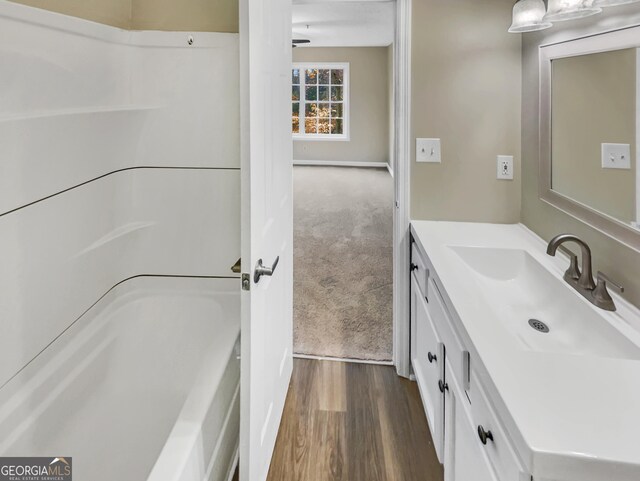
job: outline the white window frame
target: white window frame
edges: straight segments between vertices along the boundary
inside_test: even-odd
[[[300,69],[300,90],[299,133],[291,133],[294,141],[350,141],[350,82],[349,63],[341,62],[333,62],[329,63],[323,62],[305,62],[303,63],[293,63],[292,69]],[[343,134],[308,134],[304,133],[305,119],[305,94],[306,88],[304,71],[307,69],[343,69]]]

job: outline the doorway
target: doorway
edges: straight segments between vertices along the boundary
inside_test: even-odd
[[[292,74],[292,123],[294,171],[294,356],[303,357],[389,364],[393,363],[393,208],[394,202],[393,163],[393,80],[394,2],[374,3],[346,2],[332,6],[328,14],[325,4],[293,4],[293,32],[294,42]]]

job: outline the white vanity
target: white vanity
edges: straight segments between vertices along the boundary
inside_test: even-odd
[[[439,459],[444,465],[445,481],[640,481],[640,312],[614,294],[617,310],[611,313],[595,307],[562,280],[570,261],[563,253],[551,258],[546,253],[547,244],[523,226],[442,222],[414,221],[411,228],[411,359]]]

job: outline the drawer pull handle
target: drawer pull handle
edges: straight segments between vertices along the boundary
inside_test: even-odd
[[[428,352],[428,359],[429,363],[434,363],[432,362],[437,361],[437,356],[432,354],[431,352]]]
[[[448,384],[441,380],[439,380],[438,385],[440,392],[443,393],[449,390],[448,385]]]
[[[411,270],[412,272],[416,270],[418,270],[418,265],[417,265],[413,263],[411,263]]]
[[[485,430],[482,425],[478,425],[478,433],[480,440],[484,446],[485,444],[486,446],[488,440],[494,441],[494,439],[491,431],[485,431]]]

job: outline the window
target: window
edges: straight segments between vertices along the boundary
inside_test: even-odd
[[[348,121],[349,67],[347,63],[332,63],[328,64],[294,64],[292,72],[292,130],[294,139],[315,140],[348,140]]]

